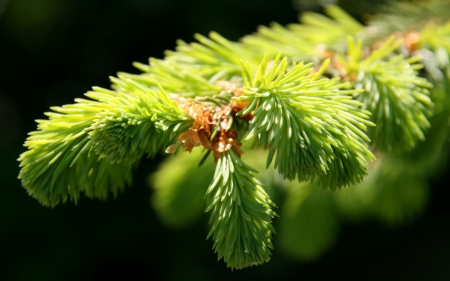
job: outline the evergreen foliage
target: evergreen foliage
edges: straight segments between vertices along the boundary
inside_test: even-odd
[[[210,222],[212,227],[208,235],[214,239],[214,249],[218,254],[219,259],[223,258],[229,267],[238,269],[268,261],[270,257],[270,249],[272,248],[271,233],[276,232],[270,222],[275,214],[271,209],[274,205],[265,191],[263,185],[251,174],[258,172],[244,163],[235,151],[231,150],[219,157],[213,181],[206,192],[206,198],[207,204],[206,211],[212,211]]]
[[[140,159],[145,152],[150,158],[160,151],[165,149],[168,143],[172,143],[175,137],[181,132],[185,131],[193,122],[185,112],[172,100],[168,96],[162,88],[155,92],[147,88],[145,89],[135,89],[132,96],[121,92],[115,92],[98,90],[87,94],[88,97],[104,102],[108,107],[98,113],[91,127],[92,131],[88,134],[95,146],[95,152],[111,163],[125,162],[131,164]],[[107,96],[103,95],[107,92]]]
[[[243,70],[244,86],[239,100],[248,101],[249,105],[240,114],[251,112],[254,116],[247,139],[257,135],[260,143],[265,149],[270,145],[267,166],[271,163],[276,152],[275,167],[284,178],[291,180],[307,181],[322,177],[321,183],[331,189],[358,182],[365,176],[367,160],[375,159],[364,141],[370,141],[362,131],[366,129],[366,125],[374,125],[367,120],[369,112],[358,109],[359,103],[355,102],[350,95],[358,92],[354,90],[341,90],[347,84],[336,84],[336,80],[322,79],[318,80],[329,61],[325,63],[317,73],[309,75],[312,70],[311,65],[304,65],[300,63],[287,70],[287,57],[280,61],[280,55],[272,61],[269,69],[267,55],[258,68],[257,74],[253,75],[249,63],[243,64]]]
[[[141,74],[119,73],[117,78],[112,78],[112,90],[96,88],[86,94],[89,99],[76,99],[74,104],[51,108],[47,120],[37,120],[38,127],[25,142],[27,149],[19,158],[21,169],[19,177],[28,193],[44,205],[52,207],[69,199],[77,203],[82,193],[91,198],[106,199],[110,192],[116,197],[131,181],[132,169],[144,155],[151,158],[161,152],[176,153],[179,146],[194,154],[195,161],[185,155],[173,155],[151,179],[155,192],[152,202],[163,221],[174,227],[186,225],[200,217],[203,210],[210,213],[210,232],[215,252],[234,270],[268,261],[271,255],[275,199],[278,193],[285,193],[287,200],[281,204],[279,246],[296,259],[315,259],[332,244],[341,218],[353,220],[374,216],[393,225],[412,219],[426,203],[427,179],[442,160],[441,153],[448,149],[450,105],[449,91],[450,87],[450,24],[436,5],[441,1],[419,2],[424,12],[404,3],[402,14],[391,7],[364,26],[336,6],[325,6],[327,16],[307,12],[300,17],[301,23],[284,27],[275,23],[234,43],[213,32],[209,36],[195,35],[197,42],[189,44],[179,40],[175,51],[167,51],[164,59],[151,58],[148,65],[135,63]],[[203,156],[202,168],[195,167]],[[350,188],[330,193],[343,187]]]
[[[402,55],[393,55],[395,50],[399,47],[402,42],[391,37],[377,49],[372,52],[366,58],[362,59],[362,41],[356,42],[350,37],[348,44],[348,59],[340,58],[340,62],[347,73],[354,81],[355,87],[365,89],[365,92],[357,97],[372,114],[372,121],[378,125],[369,129],[368,135],[379,149],[383,151],[407,149],[413,148],[418,140],[424,141],[424,132],[429,126],[428,118],[432,115],[431,109],[433,104],[428,95],[428,89],[432,86],[425,78],[419,77],[417,71],[424,66],[417,64],[419,57],[412,57],[407,59]]]
[[[77,202],[82,191],[89,197],[105,199],[110,191],[116,196],[127,184],[131,184],[131,166],[122,163],[116,164],[110,163],[92,151],[94,145],[88,134],[92,131],[91,125],[94,121],[97,114],[107,108],[104,104],[83,99],[77,99],[75,104],[58,107],[52,107],[53,112],[46,113],[50,120],[37,120],[39,131],[31,132],[29,137],[25,143],[29,150],[22,154],[19,159],[22,168],[20,172],[19,177],[30,195],[39,200],[43,205],[54,206],[69,199]]]

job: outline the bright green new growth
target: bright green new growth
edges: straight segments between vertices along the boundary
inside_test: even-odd
[[[368,134],[376,146],[383,151],[410,149],[414,147],[418,141],[424,141],[424,131],[430,126],[428,119],[432,114],[431,109],[433,104],[430,98],[428,88],[433,87],[426,79],[418,76],[418,72],[423,66],[416,62],[421,58],[415,57],[406,59],[401,55],[393,55],[394,51],[401,45],[401,40],[394,41],[394,37],[392,37],[366,58],[362,59],[362,41],[355,42],[351,37],[349,40],[348,61],[341,57],[340,60],[348,72],[358,74],[354,82],[356,88],[362,88],[367,90],[357,97],[372,114],[371,120],[378,125],[369,129]]]
[[[119,79],[114,79],[115,87],[119,89],[128,89],[128,83],[121,80],[127,79],[141,85],[152,88],[159,84],[163,86],[166,91],[176,93],[182,93],[182,97],[188,97],[192,98],[202,96],[211,96],[217,94],[224,89],[214,84],[219,80],[229,81],[240,76],[241,69],[239,60],[243,59],[255,61],[252,57],[254,55],[248,50],[243,48],[242,44],[229,41],[214,32],[210,32],[210,38],[197,34],[194,36],[200,43],[195,42],[188,44],[180,40],[178,42],[177,51],[166,51],[166,58],[162,60],[151,58],[150,65],[146,65],[139,63],[135,63],[136,67],[145,73],[138,75],[134,75],[126,73],[119,73]]]
[[[32,132],[24,145],[29,149],[19,157],[21,168],[19,177],[30,195],[37,199],[46,206],[54,206],[61,202],[65,202],[69,198],[77,202],[81,192],[85,192],[86,196],[105,199],[110,191],[116,196],[123,189],[126,184],[131,184],[131,166],[122,164],[112,164],[93,152],[94,145],[87,135],[92,131],[91,126],[99,112],[107,108],[104,104],[83,99],[76,99],[76,104],[52,108],[53,112],[48,112],[49,120],[37,120],[39,131]]]
[[[285,27],[273,22],[270,27],[261,26],[256,34],[248,35],[241,40],[257,53],[262,50],[270,56],[275,56],[279,53],[292,59],[297,61],[308,60],[324,59],[323,51],[327,48],[335,49],[345,43],[345,36],[357,34],[363,30],[364,26],[347,14],[337,6],[329,5],[325,7],[324,11],[330,18],[320,14],[309,12],[302,13],[299,19],[302,24],[290,24]]]
[[[129,165],[140,159],[146,153],[148,157],[152,157],[157,153],[165,149],[169,143],[174,143],[177,136],[191,125],[193,121],[175,102],[169,98],[165,91],[161,88],[157,91],[153,91],[147,88],[136,89],[132,95],[123,94],[105,90],[87,93],[88,97],[107,103],[107,108],[97,114],[89,136],[95,145],[95,151],[111,163],[116,163],[124,161]],[[113,98],[103,95],[108,92],[113,94]]]
[[[218,254],[218,259],[223,259],[231,269],[240,269],[244,267],[260,264],[270,259],[270,249],[272,248],[271,233],[275,231],[271,223],[275,214],[271,209],[274,205],[265,191],[262,185],[252,174],[258,172],[244,163],[234,150],[230,150],[220,156],[216,168],[214,178],[206,193],[207,206],[206,211],[212,211],[210,222],[212,228],[208,235],[214,240],[214,249]]]
[[[310,13],[302,17],[303,24],[293,24],[286,28],[276,24],[260,28],[257,34],[244,37],[240,42],[231,42],[213,31],[209,36],[195,35],[198,42],[188,44],[179,40],[176,51],[167,51],[164,59],[150,58],[150,65],[134,64],[143,74],[119,73],[118,78],[111,78],[113,90],[97,88],[85,95],[92,100],[77,99],[75,104],[52,108],[53,112],[46,113],[50,120],[38,120],[38,131],[32,132],[25,143],[28,150],[19,157],[21,169],[19,177],[29,194],[48,207],[70,199],[77,202],[82,192],[88,197],[105,199],[110,192],[115,196],[131,183],[131,171],[143,156],[152,157],[178,143],[189,151],[196,146],[202,146],[214,155],[216,161],[214,177],[211,162],[205,161],[201,170],[184,166],[199,164],[186,158],[176,161],[176,155],[168,162],[176,168],[164,166],[153,179],[156,192],[153,203],[163,219],[173,225],[195,220],[204,208],[211,213],[209,236],[213,241],[215,251],[233,270],[269,261],[272,244],[274,205],[264,187],[284,187],[289,197],[282,209],[286,219],[280,218],[282,229],[290,229],[289,225],[299,222],[290,234],[278,235],[286,241],[279,244],[294,256],[313,257],[330,245],[329,234],[313,235],[313,230],[336,233],[338,222],[339,199],[330,193],[324,195],[317,185],[333,190],[362,182],[366,175],[368,163],[375,159],[368,146],[378,150],[382,163],[387,163],[384,153],[395,150],[408,150],[420,145],[425,137],[433,107],[429,92],[431,84],[418,75],[423,63],[433,79],[442,79],[441,116],[446,117],[445,93],[450,87],[449,53],[450,24],[440,27],[431,23],[422,31],[419,43],[432,49],[418,50],[419,56],[404,47],[406,40],[385,39],[382,30],[370,37],[367,29],[335,6],[327,6],[324,11],[332,18]],[[249,150],[252,139],[267,151],[267,155],[255,150],[243,155],[254,155],[245,161],[256,168],[264,161],[267,167],[274,163],[265,176],[269,183],[260,183],[256,178],[256,171],[240,159],[243,150]],[[306,242],[320,241],[300,254],[302,248],[289,246],[303,236]],[[442,147],[447,133],[445,129],[436,142]],[[179,216],[176,209],[190,207],[191,211]],[[211,182],[205,196],[206,202],[200,200],[208,185],[202,186],[207,180]],[[419,155],[413,151],[404,151],[403,158]],[[384,189],[385,194],[408,194],[407,190],[397,193]],[[368,170],[377,177],[384,175],[373,168]],[[322,218],[308,217],[305,213],[320,214]],[[342,200],[349,210],[358,208]],[[420,54],[431,56],[424,63]],[[204,171],[211,171],[212,181]],[[422,200],[410,206],[421,206]],[[374,180],[370,190],[377,188]],[[424,176],[418,173],[422,185]],[[434,122],[443,125],[447,120]],[[386,179],[387,186],[394,182]],[[170,178],[166,183],[158,182]]]
[[[19,177],[29,194],[47,206],[54,206],[69,199],[77,202],[81,191],[89,197],[106,199],[110,190],[115,197],[127,185],[131,184],[131,165],[146,152],[151,157],[176,140],[177,133],[186,129],[193,122],[178,106],[174,101],[170,100],[162,88],[157,92],[147,89],[137,89],[131,94],[116,92],[95,87],[95,90],[85,95],[97,101],[77,99],[75,104],[52,108],[53,112],[48,112],[49,120],[38,120],[38,131],[32,132],[25,143],[29,150],[22,154],[19,159],[22,168]]]
[[[363,131],[367,125],[375,125],[367,120],[370,112],[357,109],[362,104],[352,99],[351,95],[361,92],[354,90],[344,90],[347,84],[338,84],[338,79],[319,79],[328,65],[329,59],[317,72],[312,74],[311,64],[305,65],[301,63],[288,68],[287,57],[280,61],[280,56],[270,63],[266,55],[259,67],[257,73],[253,76],[249,63],[242,63],[244,84],[243,96],[235,99],[248,101],[249,105],[239,114],[246,114],[250,112],[254,115],[247,140],[258,135],[260,144],[266,148],[270,146],[267,161],[268,167],[276,154],[274,165],[282,176],[290,180],[308,181],[318,179],[320,184],[328,188],[333,189],[359,182],[365,177],[367,161],[375,159],[365,143],[369,140]]]

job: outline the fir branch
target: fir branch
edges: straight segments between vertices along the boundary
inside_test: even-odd
[[[94,92],[89,92],[87,96],[105,103],[105,109],[98,113],[89,136],[95,145],[95,151],[110,162],[115,163],[124,162],[128,164],[133,163],[141,158],[143,154],[147,153],[148,157],[152,157],[157,153],[163,150],[171,144],[175,142],[178,136],[192,125],[193,121],[186,112],[181,109],[175,101],[171,100],[162,87],[157,92],[149,89],[135,90],[132,95],[119,92],[115,93],[108,90],[96,88]],[[110,95],[104,99],[105,93]]]
[[[314,182],[331,190],[361,182],[367,174],[367,163],[375,158],[367,144],[372,139],[374,147],[381,150],[382,165],[374,166],[368,181],[361,184],[372,186],[361,193],[361,202],[372,196],[373,213],[392,221],[399,221],[421,209],[426,197],[426,176],[432,174],[442,161],[442,155],[434,155],[443,150],[450,131],[447,125],[450,112],[447,92],[450,86],[450,23],[442,24],[449,18],[435,0],[421,5],[399,4],[405,12],[388,15],[386,23],[374,22],[365,28],[336,6],[327,6],[325,10],[329,17],[311,13],[303,14],[301,23],[284,27],[277,24],[260,28],[257,34],[245,37],[239,42],[230,42],[213,31],[209,36],[194,35],[198,42],[188,44],[179,40],[176,51],[167,51],[164,60],[151,58],[149,65],[135,64],[144,73],[137,75],[120,73],[118,78],[111,78],[113,91],[97,88],[86,94],[91,100],[77,99],[75,104],[52,108],[53,112],[46,113],[48,120],[38,120],[38,130],[31,133],[24,145],[29,149],[19,157],[21,169],[19,176],[28,193],[45,205],[52,206],[70,199],[76,203],[83,192],[89,197],[105,199],[111,192],[115,197],[131,180],[132,166],[145,154],[151,157],[163,150],[172,154],[182,143],[186,152],[200,145],[212,152],[216,163],[214,178],[206,193],[206,211],[211,212],[209,237],[213,240],[215,251],[233,270],[269,261],[272,244],[274,205],[262,185],[254,176],[255,170],[241,160],[241,141],[256,140],[267,152],[266,168],[273,162],[279,174],[270,173],[268,182],[275,185],[280,184],[280,174],[285,180],[316,181],[292,190],[286,204],[288,224],[290,219],[307,221],[301,209],[312,209],[313,202],[324,202],[317,210],[326,214],[316,228],[335,232],[338,217],[332,195],[322,197],[321,191],[313,189]],[[198,210],[203,205],[198,201],[201,187],[189,193],[190,202],[186,202],[186,185],[179,181],[185,173],[200,185],[205,179],[204,173],[200,178],[184,160],[172,167],[177,175],[164,183],[159,182],[170,172],[167,165],[157,177],[155,206],[168,223],[180,224],[180,220],[194,220],[198,213],[179,215],[173,210],[185,206]],[[433,108],[428,92],[432,85],[417,72],[424,67],[433,84],[439,114],[432,119],[435,131],[429,131],[428,150],[418,142],[424,140]],[[319,238],[316,250],[303,252],[310,256],[327,247],[331,240],[326,234]],[[298,228],[288,234],[283,244],[286,248],[305,232]],[[406,176],[413,189],[394,189]],[[354,205],[343,203],[352,210],[358,210],[365,202]],[[302,249],[293,246],[292,254],[300,256]],[[260,161],[261,154],[256,152],[253,161]],[[385,36],[395,31],[395,35],[386,40]],[[345,45],[345,35],[352,35]],[[383,184],[380,191],[375,182]],[[214,166],[204,166],[206,172]],[[385,207],[378,202],[390,202]],[[401,216],[391,216],[392,210]],[[286,184],[298,186],[295,182]]]
[[[420,32],[418,45],[419,43],[421,47],[430,49],[435,50],[440,47],[445,48],[446,52],[450,52],[450,21],[448,21],[444,24],[439,24],[436,22],[429,22]]]
[[[221,88],[213,84],[216,80],[212,76],[209,80],[201,75],[198,74],[177,64],[171,63],[165,60],[160,60],[152,58],[151,57],[149,65],[138,63],[133,64],[144,73],[137,75],[125,73],[119,73],[119,79],[111,78],[114,83],[113,88],[120,91],[131,92],[136,89],[136,84],[156,90],[159,85],[170,93],[176,93],[185,97],[206,96],[210,96],[220,92]]]
[[[438,82],[443,81],[445,73],[449,73],[450,67],[450,21],[448,21],[443,25],[441,25],[436,22],[430,21],[419,33],[409,33],[415,35],[416,35],[416,47],[418,53],[423,57],[422,61],[424,64],[426,70],[430,77]]]
[[[356,42],[349,37],[348,59],[340,57],[340,62],[346,70],[351,80],[356,76],[354,83],[356,88],[366,90],[356,98],[364,104],[364,108],[372,113],[371,120],[378,125],[369,129],[368,133],[373,142],[374,146],[384,151],[410,149],[414,147],[418,141],[424,141],[424,132],[429,126],[428,118],[431,117],[433,104],[430,98],[428,89],[432,86],[426,79],[418,76],[417,70],[421,69],[422,65],[417,63],[418,57],[406,59],[401,55],[395,55],[394,51],[401,45],[402,40],[395,40],[393,36],[365,58],[362,57],[363,49],[361,41]]]
[[[382,6],[378,13],[372,16],[371,17],[368,26],[370,27],[366,35],[377,39],[384,38],[392,34],[400,32],[409,32],[412,30],[420,30],[431,20],[447,21],[449,19],[450,1],[446,0],[429,0],[425,1],[412,1],[408,2],[404,1],[393,2]]]
[[[279,53],[284,56],[286,56],[295,61],[301,61],[305,59],[309,59],[317,55],[316,46],[290,30],[276,23],[272,23],[269,27],[262,26],[258,28],[258,32],[256,34],[244,36],[241,40],[249,50],[250,49],[255,53],[265,53],[274,58]]]
[[[166,51],[166,59],[169,63],[181,66],[182,68],[190,71],[208,79],[220,72],[223,76],[220,78],[228,81],[232,77],[240,74],[240,58],[244,58],[248,60],[252,60],[252,53],[247,50],[239,43],[229,41],[215,32],[211,32],[208,38],[197,33],[195,36],[199,43],[192,43],[188,44],[180,40],[177,41],[177,45],[176,52],[170,51]]]
[[[70,198],[77,202],[81,192],[85,192],[88,197],[106,199],[110,190],[116,197],[126,184],[131,184],[131,164],[135,162],[146,152],[151,156],[164,149],[176,139],[177,134],[188,128],[192,121],[162,89],[158,92],[147,89],[143,92],[137,91],[133,95],[97,88],[85,95],[97,101],[77,99],[75,104],[52,108],[53,112],[46,113],[50,120],[38,120],[38,131],[32,132],[24,145],[29,149],[19,157],[21,169],[19,177],[30,195],[36,198],[44,205],[53,206]]]
[[[123,164],[114,164],[110,163],[92,151],[94,146],[88,135],[92,130],[91,126],[99,111],[107,109],[106,104],[83,99],[76,99],[76,103],[59,107],[52,107],[53,112],[46,113],[50,120],[37,120],[38,126],[38,131],[31,132],[25,144],[28,150],[22,154],[19,159],[21,169],[19,177],[30,195],[46,206],[54,206],[69,199],[77,202],[82,191],[89,197],[106,199],[110,191],[115,197],[127,185],[131,184],[131,174],[132,166]]]
[[[309,12],[302,13],[299,18],[299,22],[303,24],[291,24],[287,27],[297,36],[304,38],[306,41],[315,45],[319,44],[323,44],[327,46],[332,46],[347,36],[359,34],[363,29],[365,27],[336,5],[328,5],[323,8],[328,17],[320,14]]]
[[[243,162],[232,148],[219,156],[213,181],[206,192],[207,212],[212,211],[210,221],[212,228],[208,235],[214,240],[214,249],[218,254],[218,259],[223,259],[231,269],[239,269],[249,266],[264,263],[270,259],[272,245],[271,236],[275,231],[272,225],[272,218],[276,215],[271,209],[274,205],[265,191],[262,184],[251,174],[257,172]]]
[[[243,43],[257,53],[267,53],[270,57],[274,57],[279,53],[283,56],[287,56],[291,60],[296,61],[311,60],[317,57],[322,59],[328,57],[324,49],[336,49],[342,40],[348,35],[356,35],[363,31],[363,26],[337,6],[333,5],[329,5],[325,7],[325,13],[330,16],[327,17],[313,12],[303,13],[299,20],[302,24],[291,24],[285,27],[273,22],[270,27],[261,26],[256,34],[245,36],[242,40]]]
[[[359,92],[354,90],[342,90],[347,85],[343,84],[336,84],[337,80],[318,79],[325,69],[325,64],[317,73],[311,74],[311,65],[298,64],[288,69],[287,57],[280,61],[280,56],[269,63],[267,55],[259,66],[257,74],[253,74],[248,63],[242,63],[244,85],[243,96],[235,99],[248,101],[249,105],[239,114],[246,114],[250,112],[254,115],[247,139],[258,135],[260,144],[269,149],[269,155],[267,161],[267,167],[271,163],[276,152],[275,165],[281,175],[288,179],[292,180],[296,178],[300,181],[305,181],[321,178],[320,183],[329,188],[333,189],[361,181],[366,174],[366,165],[368,160],[373,160],[374,156],[368,149],[365,141],[369,140],[363,131],[367,125],[374,125],[366,119],[370,113],[357,109],[362,104],[353,100],[350,95]]]

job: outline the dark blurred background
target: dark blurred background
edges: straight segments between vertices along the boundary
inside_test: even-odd
[[[359,225],[345,225],[335,247],[322,258],[314,263],[301,263],[290,260],[274,248],[272,261],[261,266],[230,272],[222,261],[217,262],[210,240],[205,241],[208,228],[207,217],[188,229],[175,231],[162,226],[148,202],[152,192],[147,183],[147,177],[157,166],[159,159],[143,161],[135,173],[134,185],[119,197],[105,202],[83,198],[76,207],[71,202],[52,209],[41,206],[36,200],[28,196],[17,178],[19,171],[17,159],[24,150],[23,144],[28,132],[36,129],[35,119],[42,119],[51,106],[70,103],[94,86],[110,87],[108,76],[113,76],[119,71],[138,73],[131,65],[134,61],[146,63],[149,56],[162,58],[164,50],[173,49],[177,38],[190,42],[194,33],[206,34],[213,29],[232,41],[255,31],[258,25],[266,25],[273,21],[283,24],[296,22],[299,9],[320,10],[315,1],[230,0],[226,1],[197,0],[193,1],[170,0],[0,0],[0,280],[108,280],[112,278],[127,280],[261,280],[450,280],[450,213],[448,208],[450,175],[446,172],[432,180],[433,187],[429,205],[422,217],[407,226],[388,228],[369,222]],[[373,6],[385,1],[340,1],[341,6],[359,19],[373,11]]]

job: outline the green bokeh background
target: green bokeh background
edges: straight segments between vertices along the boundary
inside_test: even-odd
[[[150,205],[152,190],[148,185],[148,175],[157,168],[160,159],[142,161],[134,176],[134,185],[119,197],[105,202],[83,198],[77,207],[70,203],[51,209],[44,207],[27,195],[17,178],[19,171],[17,157],[26,149],[22,146],[28,132],[36,129],[35,119],[45,118],[43,114],[51,106],[70,103],[94,86],[109,87],[108,77],[120,71],[138,73],[131,65],[132,61],[146,62],[149,56],[161,58],[165,49],[173,49],[177,38],[190,42],[194,33],[206,34],[213,29],[229,39],[235,40],[256,30],[257,26],[275,21],[281,24],[296,22],[299,8],[317,9],[315,1],[232,0],[226,1],[134,0],[0,0],[0,280],[108,280],[112,278],[127,280],[404,280],[450,280],[450,214],[448,202],[450,198],[450,167],[444,167],[441,174],[431,180],[432,186],[429,205],[422,216],[407,226],[388,228],[373,222],[344,226],[335,247],[316,262],[302,263],[293,261],[275,248],[271,261],[261,266],[230,272],[222,261],[218,262],[212,250],[212,240],[204,241],[208,230],[208,215],[190,227],[182,230],[172,230],[162,225]],[[359,19],[365,14],[373,11],[373,5],[383,1],[341,1],[341,6]]]

